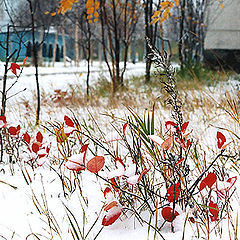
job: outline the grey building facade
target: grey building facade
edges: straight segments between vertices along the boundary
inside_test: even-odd
[[[206,34],[204,52],[204,61],[213,66],[218,66],[232,69],[240,73],[240,0],[224,0],[224,8],[221,8],[217,1],[209,7],[208,12],[207,24],[208,28]]]

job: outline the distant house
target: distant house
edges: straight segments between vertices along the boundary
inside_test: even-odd
[[[21,60],[25,58],[26,56],[31,57],[32,53],[32,34],[31,30],[18,30],[17,32],[15,31],[11,31],[10,34],[10,43],[9,45],[10,53],[14,51],[16,49],[20,49],[19,54],[19,58],[17,59]],[[51,61],[51,60],[53,56],[53,51],[55,40],[55,38],[56,34],[54,30],[51,30],[51,31],[44,33],[43,40],[42,44],[40,46],[42,49],[42,56],[45,61]],[[63,58],[63,45],[62,36],[60,35],[59,34],[57,42],[56,57],[56,61],[61,61]],[[67,35],[65,35],[65,36],[67,55],[70,59],[74,57],[74,51],[71,45],[72,43],[73,45],[73,40]],[[7,32],[6,31],[4,32],[0,32],[0,46],[2,45],[4,48],[6,45]],[[40,38],[41,33],[40,31],[36,31],[36,43],[39,44],[40,42],[41,36]],[[4,60],[5,58],[5,51],[0,47],[1,51],[0,52],[0,60]],[[16,53],[15,56],[13,57],[16,57]]]
[[[240,72],[240,0],[224,0],[224,8],[220,8],[219,4],[216,0],[216,3],[209,7],[208,22],[208,28],[206,34],[205,42],[204,61],[213,66],[220,65],[221,67],[233,69],[238,72]]]

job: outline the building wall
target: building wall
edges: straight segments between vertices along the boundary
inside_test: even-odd
[[[209,13],[207,23],[208,27],[205,40],[205,49],[230,49],[234,50],[239,49],[240,51],[240,0],[224,0],[224,9],[220,8],[219,3],[215,0],[215,3],[209,7]]]
[[[10,39],[9,50],[11,54],[15,49],[20,49],[19,55],[19,59],[20,61],[31,54],[32,39],[32,35],[31,31],[19,31],[18,33],[12,32],[10,34]],[[39,46],[43,48],[43,57],[47,59],[52,57],[50,52],[53,51],[55,40],[55,34],[56,33],[53,32],[49,33],[45,33],[44,36],[44,40],[43,45]],[[60,58],[62,58],[62,48],[63,44],[62,41],[62,37],[63,36],[59,35],[57,44],[60,52],[57,54],[60,54]],[[6,42],[7,34],[6,32],[2,32],[1,34],[0,32],[0,43],[4,46],[6,46]],[[0,60],[5,60],[5,50],[0,48]],[[67,47],[67,56],[71,58],[73,58],[73,54],[72,49]],[[39,43],[40,36],[41,32],[36,32],[36,42]],[[68,37],[70,36],[65,36],[65,39],[67,43],[71,42],[72,40]],[[15,56],[13,57],[16,57],[16,53]],[[59,58],[58,56],[57,59]]]

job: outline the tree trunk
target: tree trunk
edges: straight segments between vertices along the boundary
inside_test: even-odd
[[[99,41],[98,46],[98,58],[100,65],[101,67],[102,65],[102,51],[101,44]]]
[[[79,64],[79,46],[78,42],[79,38],[78,40],[79,31],[79,27],[76,19],[75,28],[75,66],[77,66],[78,68]]]
[[[53,52],[53,56],[52,65],[54,68],[56,60],[56,55],[58,40],[58,26],[56,29],[55,36],[54,47]]]
[[[185,12],[185,0],[182,0],[182,3],[181,1],[179,6],[180,8],[180,16],[179,33],[178,48],[178,52],[180,64],[181,68],[183,68],[183,63],[184,65],[183,59],[183,55],[182,51],[184,42],[183,36],[184,30]]]
[[[146,1],[145,8],[144,7],[145,21],[145,36],[151,40],[149,41],[153,44],[154,43],[153,34],[153,26],[149,24],[151,20],[152,13],[152,9],[153,1],[151,0],[150,1]],[[146,42],[145,46],[146,50],[146,65],[145,80],[146,82],[150,82],[150,77],[151,63],[152,63],[148,56],[150,52],[150,50]]]
[[[37,47],[35,41],[35,30],[34,17],[34,13],[32,4],[31,0],[26,0],[28,1],[31,15],[31,26],[33,46],[33,59],[35,67],[35,76],[36,80],[37,94],[37,102],[36,119],[36,125],[40,124],[39,123],[40,117],[40,90],[39,81],[38,76],[39,78],[38,71],[38,58]]]
[[[39,61],[39,62],[40,67],[43,63],[43,59],[42,54],[43,56],[43,50],[42,45],[44,37],[44,33],[45,31],[43,27],[41,29],[39,43],[40,43],[39,48],[38,55],[39,59],[38,57]]]
[[[66,46],[65,35],[65,31],[63,27],[62,28],[62,40],[63,46],[62,44],[63,50],[63,57],[64,67],[66,67]]]

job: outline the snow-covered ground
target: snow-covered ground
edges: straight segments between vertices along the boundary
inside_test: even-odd
[[[86,89],[87,65],[86,61],[80,62],[78,67],[73,66],[69,64],[65,68],[63,63],[56,63],[54,68],[46,66],[47,67],[39,67],[39,80],[40,88],[43,89],[46,93],[53,92],[54,89],[60,89],[65,92],[70,84],[74,85],[76,84],[80,85],[84,89]],[[17,83],[11,91],[10,95],[22,90],[26,88],[27,89],[17,97],[21,97],[28,98],[32,96],[32,92],[36,90],[35,72],[35,68],[31,66],[32,67],[25,67],[21,76]],[[104,76],[109,78],[109,75],[107,67],[104,63],[100,64],[94,61],[91,67],[90,82],[91,87],[99,78]],[[126,77],[143,75],[145,70],[145,65],[141,62],[136,64],[128,63],[127,68]],[[10,86],[16,79],[13,73],[9,72],[8,86]],[[3,74],[3,63],[0,62],[0,68]],[[0,80],[2,77],[0,73]]]
[[[17,163],[12,166],[0,164],[0,239],[14,240],[33,239],[60,239],[67,240],[73,239],[69,230],[69,222],[64,205],[68,207],[74,214],[81,230],[84,225],[86,234],[100,213],[99,219],[87,239],[93,239],[101,228],[102,213],[101,209],[104,203],[103,191],[105,185],[89,172],[82,172],[80,179],[82,188],[83,197],[76,191],[64,198],[61,182],[58,175],[53,169],[58,170],[58,166],[50,167],[50,163],[33,171],[29,166]],[[192,138],[201,145],[201,151],[207,150],[206,160],[210,163],[213,153],[217,151],[216,140],[217,127],[225,127],[240,136],[239,128],[224,111],[218,108],[208,112],[203,112],[204,105],[186,113],[185,120],[190,122],[189,128],[193,129]],[[14,94],[26,88],[24,92],[14,97],[14,101],[9,102],[7,117],[8,124],[16,126],[19,122],[25,129],[20,130],[22,134],[26,130],[38,131],[34,126],[34,120],[16,103],[23,98],[28,99],[32,105],[32,97],[35,90],[34,67],[25,67],[20,79],[9,94]],[[62,63],[57,63],[55,68],[48,67],[40,68],[40,86],[46,93],[52,93],[55,88],[67,91],[69,84],[81,84],[85,89],[86,71],[86,62],[81,62],[79,67],[63,67]],[[154,239],[153,231],[148,232],[146,225],[141,226],[135,218],[129,218],[123,216],[113,224],[103,229],[97,239],[106,240],[140,239],[138,240]],[[101,114],[107,112],[122,118],[129,114],[128,109],[105,109],[100,107],[94,108],[78,108],[74,113],[81,120],[86,120],[89,124],[93,124],[89,116],[90,111],[104,132],[109,131],[111,119]],[[165,239],[183,239],[183,227],[186,214],[179,211],[180,215],[174,221],[175,233],[171,233],[171,224],[167,223],[161,232]],[[71,111],[67,107],[59,109],[47,106],[42,109],[41,118],[45,121],[63,121],[64,115],[71,115]],[[227,89],[232,93],[232,89],[237,89],[238,81],[234,80],[206,91],[201,97],[206,98],[210,96],[217,102],[224,94]],[[170,119],[170,112],[159,105],[156,113],[155,126],[159,126]],[[94,62],[92,67],[91,84],[95,83],[100,74],[108,76],[106,67]],[[127,76],[144,74],[145,68],[144,62],[135,64],[128,64]],[[196,230],[188,221],[185,231],[185,240],[198,239]],[[240,189],[236,190],[233,201],[234,214],[233,219],[237,216],[240,203]],[[54,141],[47,131],[42,130],[45,140]],[[228,231],[223,231],[221,239],[229,239]],[[53,144],[51,156],[57,156],[56,149]],[[143,114],[144,110],[139,105],[138,114]],[[227,139],[231,140],[232,134],[225,132]],[[210,239],[218,239],[212,231]],[[8,81],[9,87],[14,81],[14,77]],[[23,174],[28,178],[31,183],[27,184]],[[83,198],[88,202],[86,208]],[[3,69],[3,63],[0,63],[0,69]],[[159,222],[163,221],[159,215]],[[223,229],[227,227],[224,222]],[[239,186],[239,178],[236,186]]]

